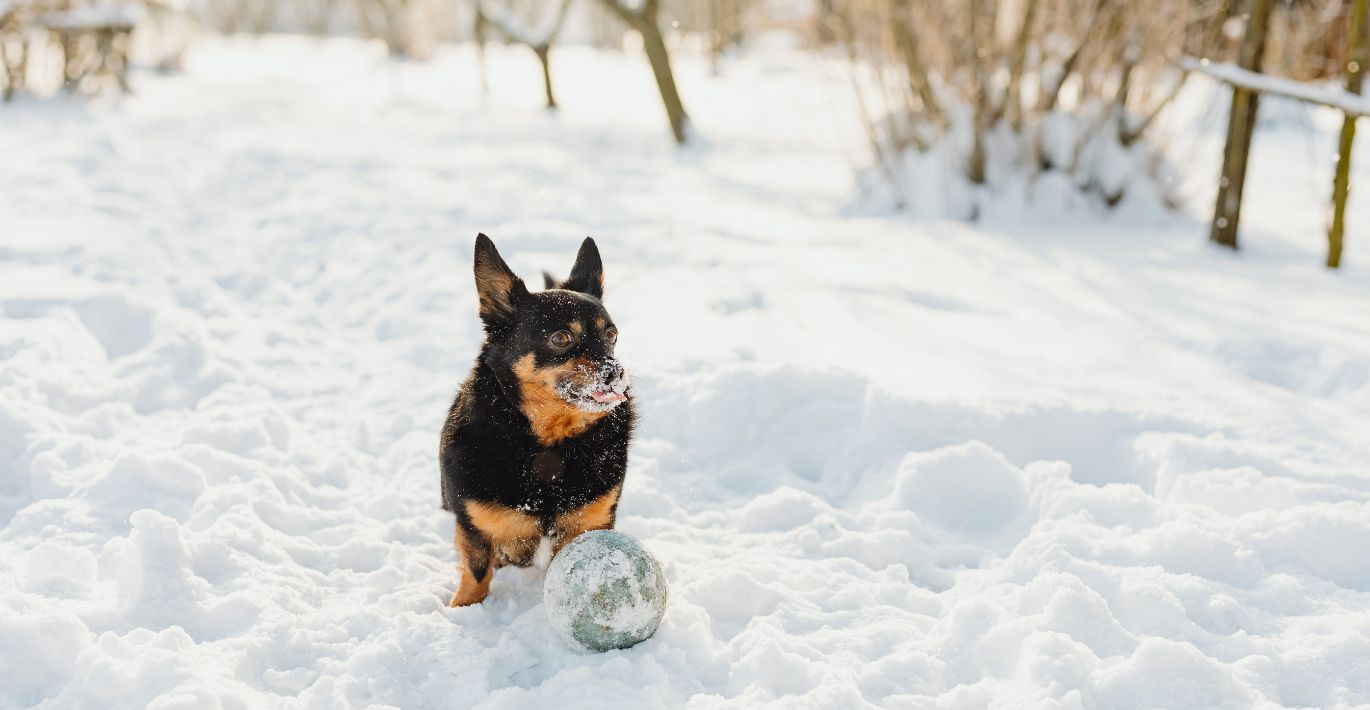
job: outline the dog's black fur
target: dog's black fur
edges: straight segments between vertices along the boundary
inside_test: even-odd
[[[440,449],[443,507],[456,515],[456,545],[462,556],[461,584],[451,606],[479,603],[486,596],[495,567],[530,564],[545,537],[553,552],[583,530],[613,527],[635,418],[633,404],[622,367],[613,356],[617,332],[603,304],[603,268],[596,244],[588,237],[582,245],[569,278],[559,285],[548,275],[548,290],[532,294],[503,261],[491,240],[482,233],[475,242],[474,268],[486,338],[474,368],[453,402],[442,433]],[[608,405],[593,398],[614,396],[615,391],[626,399]]]

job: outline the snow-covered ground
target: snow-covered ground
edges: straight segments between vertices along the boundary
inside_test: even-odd
[[[119,101],[22,100],[0,114],[0,707],[700,707],[1332,707],[1370,704],[1370,242],[1370,151],[1362,141],[1345,271],[1331,275],[1318,264],[1334,116],[1272,104],[1258,141],[1241,254],[1217,252],[1203,243],[1222,108],[1191,111],[1173,141],[1192,178],[1185,213],[1013,211],[975,225],[854,215],[851,171],[863,148],[840,68],[776,51],[733,61],[717,79],[688,56],[677,63],[703,146],[675,151],[642,61],[568,48],[553,59],[563,111],[545,114],[532,54],[512,49],[492,55],[494,95],[480,96],[469,49],[452,49],[430,64],[390,63],[376,46],[279,38],[204,42],[190,54],[187,76],[135,76],[138,95]],[[446,609],[456,570],[451,517],[439,509],[436,439],[449,400],[479,345],[469,253],[476,231],[491,233],[517,271],[566,270],[582,236],[594,234],[607,261],[608,295],[643,413],[619,520],[664,562],[672,603],[656,637],[630,650],[583,656],[558,640],[543,615],[540,572],[501,570],[484,605]]]

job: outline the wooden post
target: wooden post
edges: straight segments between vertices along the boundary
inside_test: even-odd
[[[1243,189],[1254,128],[1259,94],[1249,89],[1234,85],[1223,163],[1210,238],[1215,243],[1234,249],[1238,248],[1238,227]],[[1251,0],[1246,31],[1240,50],[1239,67],[1255,72],[1260,72],[1265,47],[1272,0]]]
[[[1345,223],[1345,213],[1349,192],[1350,168],[1357,116],[1347,113],[1344,118],[1339,141],[1338,159],[1334,177],[1332,203],[1333,213],[1328,237],[1329,246],[1326,264],[1329,268],[1339,268],[1343,247]],[[1363,87],[1366,66],[1370,61],[1370,29],[1367,25],[1367,0],[1353,0],[1349,38],[1351,50],[1348,54],[1346,88],[1348,93],[1360,94]]]

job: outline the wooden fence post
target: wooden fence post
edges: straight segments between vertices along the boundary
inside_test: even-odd
[[[1243,188],[1255,122],[1258,99],[1258,92],[1234,84],[1223,163],[1213,221],[1209,240],[1233,249],[1238,247],[1237,232]],[[1240,49],[1239,67],[1255,72],[1260,72],[1265,47],[1272,0],[1251,0],[1246,32]]]
[[[1357,116],[1347,113],[1344,118],[1339,141],[1338,160],[1334,177],[1332,203],[1333,213],[1328,236],[1329,246],[1326,264],[1329,268],[1339,268],[1342,253],[1345,224],[1345,213],[1349,190],[1350,167]],[[1352,49],[1348,53],[1346,91],[1352,94],[1361,94],[1366,64],[1370,62],[1370,30],[1367,26],[1367,0],[1354,0],[1351,13],[1349,39]]]

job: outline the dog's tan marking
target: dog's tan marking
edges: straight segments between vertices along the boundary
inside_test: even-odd
[[[583,334],[584,330],[584,327],[582,323],[578,321],[573,321],[568,324],[571,331],[578,336]]]
[[[596,320],[596,326],[599,331],[602,331],[606,328],[607,322],[603,317],[597,317]]]
[[[614,524],[617,504],[621,493],[621,485],[614,488],[592,501],[574,510],[558,515],[554,521],[559,534],[554,547],[554,555],[563,546],[582,533],[590,530],[611,529]]]
[[[527,513],[502,505],[478,501],[466,501],[465,509],[472,524],[484,539],[480,545],[458,526],[457,533],[457,545],[463,556],[462,582],[451,605],[458,606],[479,602],[486,595],[494,569],[505,566],[527,564],[537,550],[542,531],[537,518]],[[471,573],[472,561],[481,555],[488,556],[486,574],[483,580],[476,580]]]
[[[464,506],[472,524],[485,535],[497,551],[512,542],[528,539],[536,539],[540,534],[540,528],[535,517],[526,513],[503,505],[478,501],[467,501]]]
[[[543,446],[551,446],[568,438],[579,436],[608,412],[587,412],[562,398],[556,391],[557,382],[561,377],[572,374],[579,361],[573,360],[554,367],[536,368],[533,354],[528,354],[516,361],[512,369],[519,381],[522,398],[522,410],[529,421],[534,434]]]
[[[513,539],[506,541],[495,550],[495,567],[514,566],[526,566],[531,562],[537,551],[541,537]]]
[[[458,590],[450,601],[449,606],[454,608],[479,603],[487,596],[494,569],[493,564],[487,564],[483,579],[475,579],[471,567],[473,557],[483,553],[477,550],[459,524],[455,533],[454,545],[462,556],[461,567],[461,577]]]

